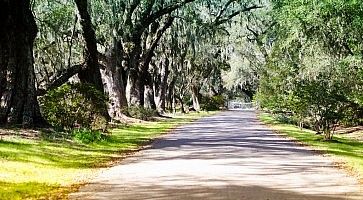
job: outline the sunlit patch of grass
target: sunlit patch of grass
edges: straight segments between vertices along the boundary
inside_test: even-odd
[[[156,122],[148,122],[137,124],[124,125],[112,130],[108,138],[98,142],[87,144],[83,144],[65,140],[57,141],[24,139],[13,137],[0,140],[0,199],[37,199],[42,198],[49,199],[65,199],[68,193],[73,189],[73,185],[81,183],[87,180],[95,175],[99,167],[107,166],[111,161],[119,159],[123,157],[125,152],[132,150],[137,150],[141,145],[146,144],[157,137],[178,125],[189,122],[204,116],[215,114],[202,112],[185,115],[180,115],[169,118],[162,119]]]
[[[35,182],[23,182],[19,183],[5,182],[0,182],[0,186],[1,190],[0,195],[0,199],[5,200],[10,200],[33,199],[67,199],[67,195],[66,194],[70,192],[72,189],[68,187],[63,187],[58,185],[54,185],[46,184]]]
[[[363,143],[356,140],[346,138],[340,135],[335,135],[332,141],[325,141],[322,135],[316,135],[314,131],[303,129],[302,130],[298,127],[290,124],[285,124],[281,123],[274,119],[272,115],[264,113],[259,113],[259,119],[263,122],[267,124],[276,131],[296,140],[312,147],[317,150],[322,151],[331,155],[337,158],[341,161],[345,163],[347,167],[357,174],[362,180],[363,176]]]

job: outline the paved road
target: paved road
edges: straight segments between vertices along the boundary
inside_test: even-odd
[[[356,180],[348,175],[342,170],[333,167],[333,163],[326,158],[315,154],[306,148],[296,145],[286,139],[278,137],[258,121],[253,111],[228,111],[215,116],[202,119],[196,122],[179,128],[173,133],[154,143],[153,147],[125,160],[121,165],[110,168],[102,173],[88,185],[84,187],[77,193],[70,195],[71,199],[135,199],[139,200],[150,199],[162,200],[167,199],[204,199],[208,200],[223,199],[272,200],[294,199],[319,200],[330,199],[334,200],[351,199],[363,199],[362,191]]]

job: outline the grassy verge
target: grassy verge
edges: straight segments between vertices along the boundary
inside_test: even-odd
[[[140,124],[135,124],[122,127],[112,130],[110,137],[103,141],[89,144],[83,144],[70,141],[52,141],[39,139],[35,140],[25,139],[15,137],[0,139],[0,199],[67,199],[67,194],[77,189],[77,185],[91,178],[100,167],[110,165],[111,161],[119,160],[126,155],[124,153],[136,150],[141,146],[171,129],[181,124],[189,122],[204,116],[210,115],[213,113],[194,113],[192,114],[177,116],[171,119],[166,119],[156,122],[148,122]]]
[[[263,122],[268,125],[279,133],[283,134],[313,148],[313,149],[321,151],[333,156],[335,158],[340,162],[344,164],[344,167],[348,169],[352,172],[359,177],[359,178],[362,183],[363,173],[363,143],[356,140],[344,138],[344,136],[338,135],[334,136],[333,141],[324,141],[323,136],[314,134],[315,132],[306,129],[300,130],[297,126],[286,124],[281,123],[274,119],[272,115],[264,113],[259,113],[259,119]]]

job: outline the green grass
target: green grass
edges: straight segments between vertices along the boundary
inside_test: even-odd
[[[320,135],[316,135],[314,131],[309,130],[305,129],[300,130],[298,127],[290,124],[285,124],[281,123],[274,119],[272,115],[264,113],[259,113],[259,119],[263,122],[267,124],[279,133],[286,135],[291,138],[295,139],[300,142],[309,146],[316,150],[322,151],[333,156],[343,163],[350,170],[359,177],[362,182],[363,178],[363,142],[352,139],[345,138],[341,135],[335,135],[332,141],[324,141],[324,137]]]
[[[166,119],[156,122],[148,122],[140,124],[134,124],[125,126],[112,130],[110,136],[105,140],[89,144],[83,144],[71,141],[66,141],[32,140],[16,137],[4,139],[0,139],[0,199],[66,199],[68,193],[75,190],[79,184],[88,180],[93,177],[96,171],[101,167],[109,166],[114,160],[119,160],[125,156],[125,152],[136,150],[141,146],[171,129],[181,124],[189,122],[200,117],[212,114],[213,113],[192,113],[194,114],[183,115],[170,119]]]

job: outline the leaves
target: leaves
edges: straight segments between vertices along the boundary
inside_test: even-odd
[[[353,116],[358,116],[362,105],[358,105],[357,97],[361,95],[362,73],[361,65],[362,59],[362,39],[360,35],[361,30],[362,8],[361,4],[354,0],[348,1],[335,0],[311,1],[295,0],[291,1],[283,0],[273,0],[273,15],[276,22],[276,28],[272,30],[277,37],[275,41],[265,69],[261,77],[260,86],[257,98],[264,107],[285,112],[291,112],[301,120],[310,121],[311,127],[318,131],[323,131],[327,139],[331,139],[331,132],[335,126]]]

